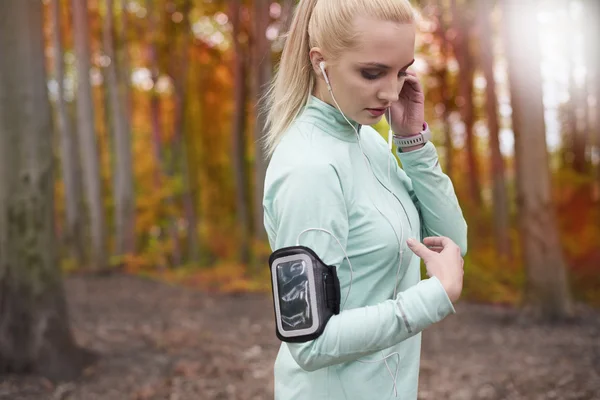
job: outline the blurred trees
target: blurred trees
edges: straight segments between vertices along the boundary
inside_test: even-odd
[[[479,44],[479,59],[486,83],[485,92],[485,115],[489,134],[490,164],[492,187],[492,197],[494,228],[494,237],[497,254],[507,261],[511,260],[512,253],[509,234],[510,224],[508,192],[506,188],[505,165],[501,152],[499,135],[500,131],[498,111],[498,104],[494,71],[494,56],[493,29],[492,20],[493,2],[486,0],[478,0],[477,5],[477,16]]]
[[[57,82],[56,118],[60,140],[60,156],[62,167],[62,177],[65,188],[65,205],[66,209],[65,224],[65,233],[62,241],[68,249],[69,254],[82,266],[85,262],[85,237],[83,233],[84,223],[82,203],[82,181],[77,136],[73,131],[68,104],[65,99],[65,78],[63,40],[62,33],[60,0],[53,0],[51,5],[55,78]]]
[[[106,0],[106,16],[104,22],[103,39],[104,51],[109,60],[106,69],[108,92],[114,142],[113,151],[115,155],[114,174],[115,222],[116,243],[115,253],[118,257],[135,251],[135,239],[134,218],[135,214],[134,203],[134,185],[132,165],[131,142],[131,136],[129,129],[127,109],[120,86],[116,53],[114,49],[113,38],[114,27],[113,22],[113,0]],[[126,42],[122,44],[126,49]]]
[[[469,200],[472,205],[478,208],[482,206],[479,168],[477,157],[474,129],[475,117],[473,83],[475,68],[472,46],[472,28],[474,20],[474,16],[470,8],[470,1],[465,1],[451,0],[452,25],[455,37],[452,41],[453,51],[459,67],[457,104],[460,110],[465,130],[465,146],[467,161],[469,189]]]
[[[0,19],[0,212],[0,372],[37,370],[54,377],[56,368],[75,376],[88,357],[72,344],[56,260],[59,256],[64,267],[102,270],[118,265],[130,272],[159,273],[168,279],[185,279],[205,287],[235,291],[268,289],[267,267],[260,263],[270,251],[263,230],[262,198],[266,160],[259,143],[266,124],[258,107],[281,51],[282,37],[290,24],[294,1],[236,0],[201,2],[190,0],[80,0],[44,0],[48,17],[43,20],[39,1],[10,0]],[[536,37],[540,15],[533,2],[472,0],[426,0],[423,4],[416,66],[426,91],[428,117],[446,172],[451,174],[470,227],[465,291],[467,299],[526,304],[544,318],[559,319],[571,314],[573,298],[600,305],[600,123],[599,25],[600,5],[592,0],[553,0],[567,12],[558,16],[554,27],[570,32],[585,20],[582,37],[566,35],[564,57],[571,63],[565,76],[569,96],[549,106],[543,71],[547,71]],[[52,197],[53,173],[50,112],[45,82],[55,106],[58,157],[61,165]],[[560,144],[552,150],[546,139],[553,133],[545,119],[549,110],[560,123]],[[46,326],[47,335],[34,334],[34,326]],[[62,246],[55,246],[53,230],[63,238]],[[46,54],[50,76],[43,69]],[[55,209],[56,227],[50,211]],[[76,109],[75,124],[70,113]]]
[[[247,198],[248,184],[246,162],[246,140],[245,136],[247,115],[246,108],[248,94],[246,78],[248,67],[248,49],[242,43],[242,35],[241,0],[230,0],[229,14],[232,26],[233,60],[234,104],[232,131],[232,158],[235,187],[235,202],[236,224],[239,230],[239,247],[240,261],[245,264],[250,263],[250,222]]]
[[[580,57],[583,49],[586,67],[585,82],[593,82],[593,63],[597,40],[590,27],[583,30],[583,46],[569,19],[597,21],[595,4],[573,0],[554,2],[565,9],[549,16],[550,5],[542,11],[540,3],[514,2],[515,14],[529,13],[529,21],[542,21],[553,17],[556,31],[565,32],[560,39],[565,41],[566,57],[572,64],[569,73],[572,97],[560,106],[557,114],[562,122],[562,146],[557,151],[567,155],[566,161],[557,169],[545,139],[551,133],[546,128],[544,119],[552,109],[551,102],[556,96],[547,84],[542,92],[541,71],[549,72],[539,53],[540,42],[525,46],[523,38],[539,32],[540,25],[525,22],[510,24],[513,42],[504,44],[497,60],[496,42],[504,42],[506,37],[496,35],[507,27],[497,25],[497,21],[510,19],[503,2],[458,0],[423,1],[423,16],[435,25],[422,24],[425,37],[420,50],[437,82],[428,86],[427,98],[431,103],[431,114],[441,120],[440,132],[447,146],[451,141],[464,142],[464,157],[453,157],[456,144],[442,153],[445,170],[461,169],[466,176],[452,174],[470,227],[470,251],[466,279],[467,296],[486,298],[507,295],[502,293],[507,287],[523,285],[524,299],[544,317],[561,317],[569,314],[571,302],[566,269],[577,271],[575,281],[593,291],[600,289],[597,266],[600,262],[600,221],[597,209],[598,195],[591,191],[591,172],[577,165],[598,163],[598,149],[590,139],[599,128],[593,126],[595,112],[590,94],[582,95],[581,71]],[[515,136],[515,160],[506,150],[506,135],[502,138],[501,132],[511,128]],[[527,96],[521,92],[531,84],[531,73],[538,75],[539,87]],[[472,156],[482,155],[481,140],[488,141],[484,152],[490,152],[487,164],[479,163]],[[528,48],[523,60],[517,62],[513,52],[515,47]],[[527,64],[529,78],[515,74],[510,68],[521,68]],[[509,86],[502,78],[505,62],[512,73]],[[475,193],[489,194],[474,210],[471,204],[477,204]],[[586,239],[577,240],[578,228],[584,231]],[[590,133],[581,135],[585,120]],[[557,78],[559,65],[551,65],[552,70]],[[514,189],[517,193],[516,203],[509,195]],[[447,54],[447,40],[452,44],[452,51]],[[490,173],[478,175],[479,167]],[[572,145],[579,134],[577,149]],[[477,127],[473,133],[469,127],[472,123]],[[472,101],[464,100],[469,91]],[[577,151],[582,162],[575,162]],[[461,110],[457,124],[456,110]],[[483,77],[486,85],[477,84]],[[534,114],[536,123],[528,121]],[[482,122],[487,122],[487,129],[482,128]],[[477,137],[477,144],[468,143]],[[532,48],[539,52],[536,59]],[[506,112],[509,103],[512,114]],[[511,258],[514,253],[523,258]],[[575,267],[574,260],[583,265]],[[441,66],[439,59],[447,60]],[[524,119],[530,125],[522,126]],[[488,235],[488,226],[493,228]]]
[[[254,141],[255,142],[254,167],[254,235],[256,240],[264,240],[266,236],[263,223],[263,208],[262,203],[264,182],[267,164],[264,153],[259,143],[266,132],[266,115],[260,108],[262,103],[261,100],[264,96],[272,76],[272,59],[271,44],[267,37],[267,32],[270,22],[270,6],[271,2],[268,0],[254,0],[253,31],[253,72],[255,77],[254,84],[254,94],[256,121]]]
[[[112,7],[107,0],[88,0],[86,10],[80,1],[60,0],[63,6],[72,4],[73,17],[46,25],[54,76],[49,79],[61,139],[60,174],[56,187],[58,232],[65,238],[81,239],[92,251],[91,266],[121,265],[129,272],[161,273],[174,279],[191,275],[196,283],[235,290],[264,289],[262,260],[270,251],[264,235],[262,211],[263,180],[267,161],[258,142],[264,131],[264,116],[258,113],[259,102],[277,64],[284,35],[291,20],[294,1],[224,0],[204,2],[189,0],[122,0]],[[511,193],[529,190],[538,203],[527,203],[528,210],[547,209],[546,219],[557,209],[555,223],[536,228],[545,231],[559,230],[551,246],[560,247],[578,299],[593,300],[600,280],[594,278],[600,258],[600,205],[600,137],[597,120],[600,86],[597,71],[597,24],[587,24],[584,38],[588,56],[584,60],[574,59],[570,51],[573,97],[544,105],[546,86],[532,98],[515,91],[514,102],[525,102],[519,109],[539,111],[540,104],[561,122],[561,142],[555,150],[539,139],[552,134],[550,125],[524,131],[514,110],[505,76],[509,53],[498,21],[506,18],[501,2],[481,0],[422,0],[416,67],[426,92],[426,111],[445,171],[451,175],[470,227],[466,291],[470,299],[517,303],[533,259],[522,253],[531,251],[516,237],[529,235],[520,216],[523,206]],[[556,29],[596,17],[599,8],[594,1],[552,0],[569,12],[556,21]],[[518,147],[531,138],[536,149],[535,167],[526,167],[549,177],[547,184],[531,172],[523,175]],[[76,249],[61,247],[65,267],[83,266]],[[77,103],[77,135],[68,134],[69,110]],[[575,126],[586,120],[586,132],[574,150]],[[78,195],[85,198],[85,212],[77,217]],[[575,152],[584,157],[586,168],[575,167]],[[56,42],[56,24],[62,25],[63,42]],[[586,83],[582,83],[581,63],[587,66]],[[133,244],[123,238],[132,236],[125,226],[133,226]],[[131,155],[132,173],[127,172],[127,154]],[[83,178],[85,197],[76,186]],[[580,43],[576,36],[562,39]],[[84,176],[78,179],[80,162]],[[94,246],[86,244],[90,235]]]
[[[95,124],[95,116],[90,79],[90,59],[91,55],[89,43],[89,20],[87,5],[87,0],[72,0],[73,18],[73,32],[75,47],[75,61],[77,68],[77,98],[76,102],[77,114],[77,131],[83,170],[83,181],[87,208],[89,215],[89,224],[91,235],[91,261],[92,269],[101,270],[108,266],[106,239],[105,213],[103,201],[103,191],[100,178],[100,163]]]
[[[82,369],[91,359],[90,354],[76,347],[70,331],[68,315],[57,256],[54,228],[54,208],[53,191],[54,165],[52,147],[52,115],[47,93],[47,80],[45,71],[42,3],[36,0],[10,0],[3,2],[3,10],[0,14],[0,124],[0,373],[38,373],[54,380],[70,380],[78,377]],[[54,22],[59,8],[54,4]]]
[[[572,312],[571,300],[565,265],[560,243],[551,195],[551,185],[546,141],[540,65],[539,39],[537,30],[528,22],[535,19],[535,3],[524,3],[519,0],[506,0],[502,3],[503,7],[506,38],[506,50],[510,83],[513,129],[515,136],[516,175],[517,187],[517,201],[520,233],[527,279],[526,284],[525,301],[527,306],[544,319],[560,319],[570,316]]]

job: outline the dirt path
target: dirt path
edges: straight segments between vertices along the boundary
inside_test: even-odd
[[[75,277],[67,279],[66,284],[74,332],[78,343],[99,353],[102,357],[79,382],[55,386],[37,377],[3,377],[0,381],[0,400],[76,399],[81,400],[153,400],[164,399],[175,400],[224,399],[247,400],[272,398],[272,364],[279,344],[272,329],[272,309],[270,298],[258,295],[227,296],[204,293],[129,276]],[[600,311],[582,310],[582,317],[572,323],[555,327],[517,323],[515,310],[462,303],[457,306],[457,314],[425,332],[421,370],[420,399],[600,399]]]

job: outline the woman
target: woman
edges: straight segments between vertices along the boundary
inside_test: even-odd
[[[435,146],[429,141],[413,145],[399,142],[401,138],[420,139],[428,133],[424,117],[424,95],[416,76],[407,70],[414,60],[415,18],[408,0],[301,0],[294,15],[277,76],[270,91],[267,109],[269,128],[265,144],[271,158],[266,177],[263,203],[265,225],[272,250],[299,244],[311,248],[326,264],[337,267],[343,301],[341,312],[331,318],[319,338],[301,343],[282,343],[275,364],[275,398],[281,400],[304,399],[417,399],[421,331],[455,312],[453,305],[461,293],[467,228],[450,179],[440,170]],[[391,127],[401,147],[397,152],[403,166],[401,170],[384,139],[371,127],[383,117],[384,112],[391,112]],[[420,258],[425,262],[429,279],[420,280]]]

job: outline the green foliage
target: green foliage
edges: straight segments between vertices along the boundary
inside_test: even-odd
[[[465,270],[463,298],[473,301],[516,305],[520,300],[525,278],[524,271],[520,262],[513,260],[500,259],[492,247],[476,249],[465,256]]]

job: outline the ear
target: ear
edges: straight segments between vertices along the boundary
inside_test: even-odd
[[[323,61],[325,61],[321,48],[315,47],[310,50],[309,55],[312,67],[313,70],[316,75],[321,77],[324,78],[321,70],[319,64]]]

